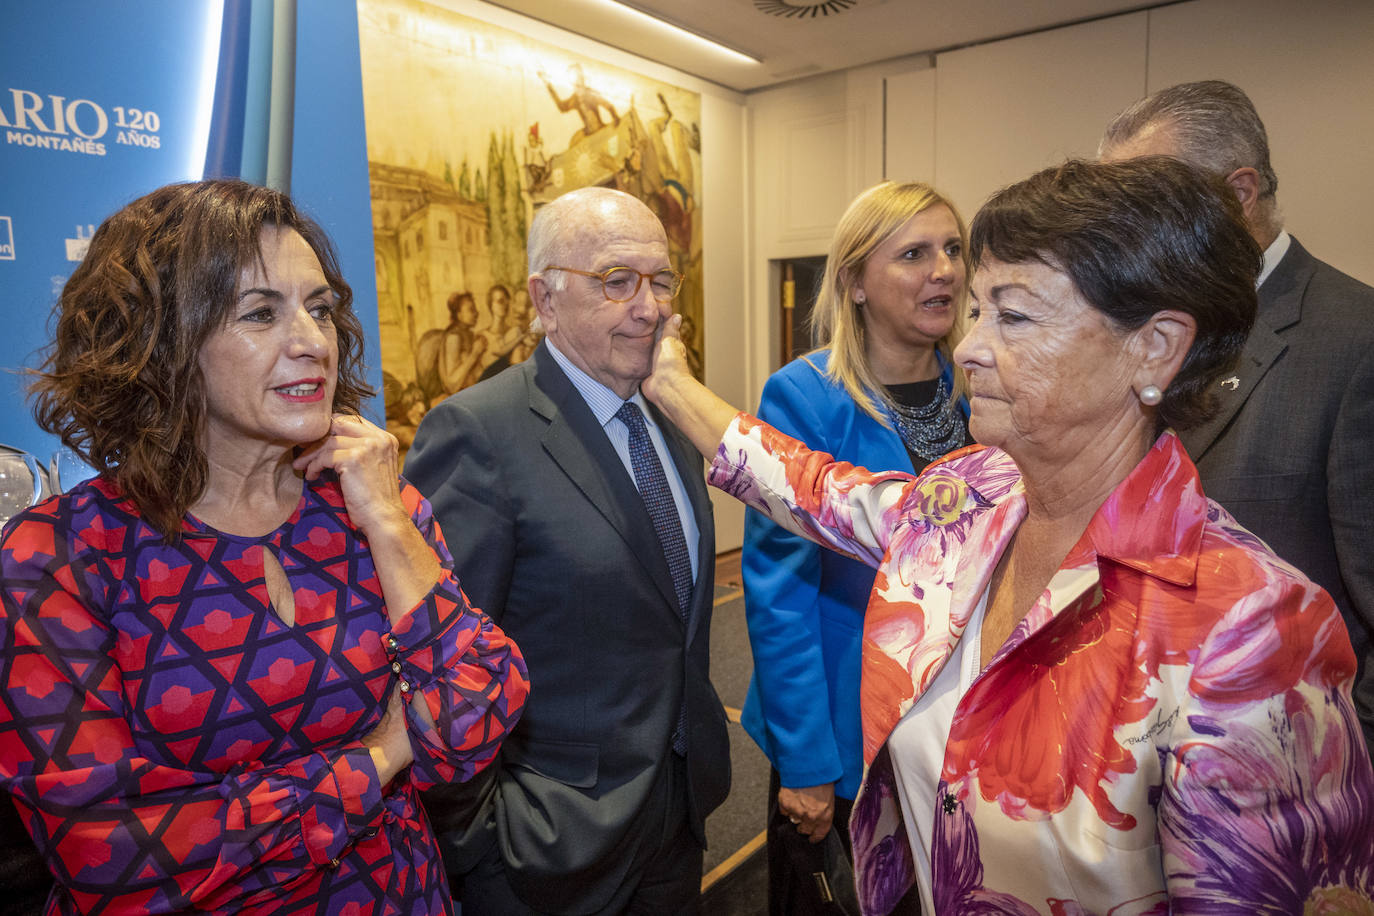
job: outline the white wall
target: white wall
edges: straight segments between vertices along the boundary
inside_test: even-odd
[[[1266,125],[1279,182],[1279,201],[1289,227],[1315,254],[1367,282],[1374,282],[1374,185],[1367,179],[1374,152],[1374,3],[1363,0],[1197,0],[938,55],[935,183],[950,193],[968,216],[994,189],[1068,156],[1094,156],[1101,131],[1112,115],[1144,95],[1180,82],[1217,78],[1232,81],[1249,93]]]
[[[953,199],[968,219],[995,189],[1070,156],[1093,157],[1103,128],[1115,113],[1151,91],[1191,79],[1230,79],[1251,94],[1268,130],[1286,224],[1315,254],[1369,284],[1374,282],[1374,2],[1365,0],[1194,0],[940,54],[932,64],[919,57],[832,74],[749,95],[748,104],[754,217],[748,226],[750,326],[747,406],[755,406],[764,380],[778,365],[778,282],[769,259],[824,254],[834,222],[855,193],[885,176],[929,180]]]
[[[1102,130],[1113,115],[1144,94],[1148,13],[1135,13],[938,55],[936,62],[935,184],[953,199],[967,221],[993,191],[1068,157],[1094,157]]]
[[[704,92],[702,98],[703,230],[705,301],[704,341],[707,385],[732,403],[744,403],[748,390],[747,377],[748,324],[744,319],[747,307],[744,279],[746,272],[745,218],[748,195],[745,158],[746,140],[746,113],[742,102]],[[742,545],[744,509],[740,502],[714,489],[710,490],[715,512],[718,551],[732,550]]]
[[[1288,229],[1315,255],[1368,284],[1374,284],[1374,2],[1365,0],[1202,0],[1151,12],[1147,92],[1186,81],[1221,77],[1240,85],[1253,100],[1269,134],[1272,162],[1279,180],[1278,201]]]

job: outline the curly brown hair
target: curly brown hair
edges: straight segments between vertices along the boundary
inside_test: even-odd
[[[333,316],[338,342],[339,363],[333,410],[355,414],[372,391],[363,380],[363,328],[351,308],[352,296],[327,235],[281,192],[240,181],[223,179],[168,185],[137,199],[106,219],[92,236],[87,254],[63,288],[57,304],[55,338],[29,386],[36,422],[117,484],[155,529],[169,539],[178,538],[186,511],[205,491],[208,463],[200,442],[207,402],[198,358],[205,340],[229,319],[243,268],[261,259],[260,238],[264,226],[296,231],[312,248],[338,301]]]

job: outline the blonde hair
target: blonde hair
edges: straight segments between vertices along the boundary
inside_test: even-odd
[[[960,257],[965,276],[955,303],[955,321],[949,332],[936,343],[936,348],[953,369],[952,399],[963,396],[967,385],[962,371],[953,363],[952,352],[966,329],[967,286],[971,272],[966,225],[951,202],[925,183],[885,181],[864,191],[849,205],[839,222],[833,236],[817,300],[810,319],[813,342],[818,349],[830,347],[831,353],[826,374],[840,384],[863,411],[890,428],[888,413],[895,407],[883,384],[874,377],[866,355],[865,322],[862,311],[854,300],[854,290],[872,253],[917,214],[938,206],[946,206],[955,219],[961,244]]]

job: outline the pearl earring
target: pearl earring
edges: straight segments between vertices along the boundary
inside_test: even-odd
[[[1162,393],[1159,387],[1153,384],[1148,384],[1142,388],[1139,394],[1139,398],[1142,403],[1148,406],[1154,406],[1159,404],[1162,399]]]
[[[866,296],[862,293],[857,293],[854,298],[855,303],[860,306],[864,305],[866,301]]]

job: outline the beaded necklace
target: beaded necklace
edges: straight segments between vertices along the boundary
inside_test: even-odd
[[[965,444],[966,432],[960,412],[950,396],[950,387],[942,374],[935,388],[934,398],[923,404],[914,405],[894,400],[888,416],[908,451],[930,462]]]

